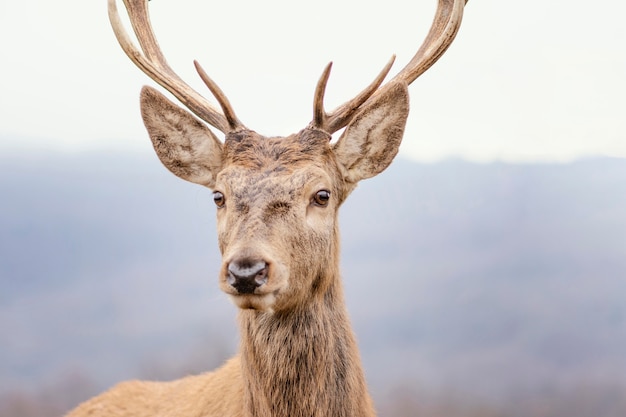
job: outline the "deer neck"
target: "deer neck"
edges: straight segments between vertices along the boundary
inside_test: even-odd
[[[244,383],[244,406],[248,417],[309,417],[313,416],[366,417],[374,416],[373,406],[366,387],[356,342],[346,312],[340,281],[337,277],[325,293],[294,310],[282,313],[269,313],[250,310],[241,310],[240,321],[242,334],[241,345],[242,368]]]

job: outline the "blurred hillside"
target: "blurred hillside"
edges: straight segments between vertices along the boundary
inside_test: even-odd
[[[348,301],[372,391],[383,416],[626,416],[626,160],[599,158],[562,165],[471,164],[459,160],[427,165],[398,160],[382,176],[363,182],[341,209],[342,263]],[[209,191],[175,178],[151,155],[13,155],[0,156],[0,417],[52,416],[120,380],[139,377],[164,379],[211,369],[236,350],[235,310],[217,288],[216,273],[220,265],[214,228],[214,208]]]

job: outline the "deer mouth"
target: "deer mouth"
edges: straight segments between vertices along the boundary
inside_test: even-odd
[[[274,292],[262,294],[229,294],[229,297],[237,307],[243,310],[254,310],[272,312],[278,291],[274,291]]]

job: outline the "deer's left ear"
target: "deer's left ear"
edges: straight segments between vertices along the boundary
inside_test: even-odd
[[[401,142],[409,110],[408,85],[404,82],[397,82],[387,86],[384,92],[375,96],[354,118],[347,127],[333,148],[337,161],[341,164],[344,177],[347,182],[354,184],[360,180],[372,177],[378,174],[388,167],[397,153]]]

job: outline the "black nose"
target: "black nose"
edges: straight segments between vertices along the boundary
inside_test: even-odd
[[[255,289],[259,287],[267,282],[267,274],[268,266],[265,261],[246,259],[245,259],[231,261],[228,266],[228,273],[227,282],[241,294],[250,294],[254,293]]]

